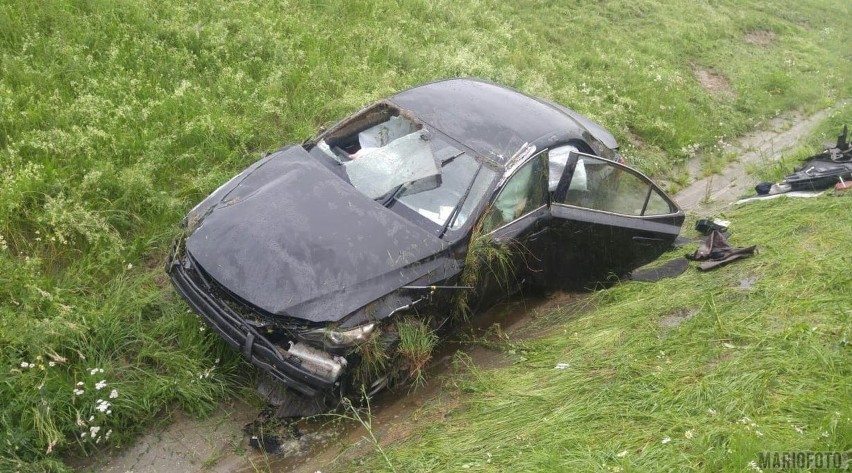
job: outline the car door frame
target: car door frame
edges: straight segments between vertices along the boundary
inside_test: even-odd
[[[495,274],[488,274],[487,279],[495,279],[494,281],[483,281],[479,288],[481,309],[484,301],[494,302],[519,291],[526,285],[539,283],[547,277],[547,253],[550,242],[550,197],[547,187],[547,148],[530,152],[528,156],[515,162],[499,183],[481,214],[483,219],[487,218],[489,213],[495,210],[495,204],[502,194],[507,185],[518,172],[535,159],[542,159],[545,170],[544,179],[539,183],[543,186],[544,202],[540,205],[527,211],[514,219],[488,231],[482,235],[498,245],[509,245],[514,272],[511,276],[514,280],[502,282],[496,281]]]
[[[554,288],[563,288],[624,273],[651,261],[672,245],[679,232],[685,216],[677,204],[655,183],[640,171],[623,163],[588,153],[571,151],[570,155],[557,188],[550,200],[550,208],[553,239],[554,261],[551,279]],[[630,215],[578,206],[561,202],[567,192],[578,161],[581,156],[603,161],[617,170],[630,173],[649,186],[641,215]],[[672,212],[660,215],[644,215],[653,191],[661,196]]]

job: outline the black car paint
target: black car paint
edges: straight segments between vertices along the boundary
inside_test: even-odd
[[[480,154],[503,165],[525,143],[536,144],[540,148],[548,142],[565,141],[573,138],[603,144],[611,153],[617,146],[614,136],[584,116],[581,123],[576,117],[582,117],[572,110],[527,95],[512,89],[483,81],[466,79],[452,79],[419,86],[392,96],[389,101],[412,113],[429,128],[439,130]]]
[[[441,238],[355,190],[332,164],[312,151],[320,137],[301,146],[289,146],[260,160],[213,193],[186,216],[187,238],[178,242],[167,269],[177,290],[214,329],[252,362],[288,386],[308,396],[329,396],[341,387],[308,371],[280,343],[299,341],[296,327],[354,327],[372,320],[381,320],[406,308],[436,303],[438,312],[449,310],[449,296],[403,286],[456,285],[463,268],[475,218]],[[456,79],[417,87],[390,97],[389,102],[417,118],[428,129],[447,136],[486,165],[505,173],[500,185],[519,165],[508,160],[524,144],[537,153],[569,142],[611,160],[618,155],[613,135],[570,109],[483,81]],[[627,271],[640,262],[658,256],[674,239],[683,220],[682,212],[658,218],[631,218],[549,203],[492,232],[494,240],[515,246],[516,285],[525,281],[548,287],[560,287],[599,275],[600,271]],[[486,304],[505,292],[492,281],[484,281],[478,299]],[[479,216],[500,191],[496,181],[474,213]],[[280,327],[286,334],[279,341],[273,333],[269,327]]]
[[[343,317],[398,288],[444,268],[448,262],[439,256],[445,253],[448,245],[439,238],[369,198],[335,175],[301,147],[291,146],[272,155],[220,201],[186,240],[186,249],[210,276],[238,298],[273,316],[292,317],[314,323],[336,323]]]

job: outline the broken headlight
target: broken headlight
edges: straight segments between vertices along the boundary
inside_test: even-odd
[[[348,348],[359,344],[367,340],[375,328],[376,323],[374,322],[347,329],[331,328],[326,328],[310,330],[303,332],[299,334],[300,338],[308,342],[320,343],[329,349],[340,348]]]

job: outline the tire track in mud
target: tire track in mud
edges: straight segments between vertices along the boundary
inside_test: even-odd
[[[137,473],[169,471],[201,472],[314,471],[343,466],[375,449],[361,424],[330,415],[295,423],[302,436],[282,443],[283,454],[269,455],[249,448],[243,426],[257,417],[257,409],[244,402],[223,402],[221,411],[201,421],[177,413],[170,425],[153,429],[134,444],[115,454],[97,460],[69,459],[71,466],[80,472]],[[489,349],[481,341],[496,337],[514,340],[542,336],[556,320],[538,316],[559,307],[569,314],[584,310],[583,293],[556,293],[548,297],[535,297],[499,304],[477,318],[469,334],[441,344],[429,368],[426,385],[410,393],[405,387],[378,395],[371,403],[372,432],[383,447],[409,436],[415,423],[441,421],[459,402],[454,389],[443,389],[449,375],[454,372],[452,361],[457,350],[463,350],[478,369],[491,369],[509,364],[513,361],[501,351]],[[701,163],[697,158],[686,166],[693,182],[674,196],[675,201],[687,212],[708,216],[720,211],[753,188],[755,179],[746,174],[746,166],[776,161],[816,127],[832,110],[826,109],[806,117],[797,112],[784,113],[770,120],[758,130],[745,135],[724,150],[739,156],[738,160],[727,165],[720,173],[700,178]]]

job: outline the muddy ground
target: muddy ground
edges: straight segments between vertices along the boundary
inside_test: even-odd
[[[237,400],[222,403],[219,411],[205,419],[195,419],[176,412],[168,424],[154,429],[131,446],[99,459],[69,460],[79,472],[140,473],[173,471],[192,472],[317,471],[347,465],[376,448],[362,423],[345,419],[339,414],[301,421],[296,426],[301,435],[284,441],[279,454],[267,454],[249,447],[243,427],[257,418],[259,408]],[[517,338],[535,336],[547,330],[548,320],[540,315],[554,308],[568,308],[567,312],[583,310],[582,294],[557,293],[545,298],[530,298],[501,304],[477,318],[476,326],[457,340],[447,343],[436,353],[424,386],[412,392],[405,390],[382,393],[371,403],[372,431],[380,445],[385,446],[408,436],[413,424],[438,420],[450,415],[457,402],[455,390],[443,388],[453,370],[454,354],[458,351],[466,352],[479,369],[488,369],[512,362],[503,353],[486,348],[488,343],[475,342],[499,336]],[[777,160],[811,132],[829,114],[828,109],[807,117],[795,112],[782,114],[727,147],[725,152],[738,156],[738,161],[729,163],[720,173],[701,178],[702,164],[698,158],[687,167],[693,182],[674,196],[684,210],[702,216],[715,216],[743,195],[753,194],[754,178],[746,173],[747,166]],[[498,324],[502,332],[495,335],[494,324]]]

